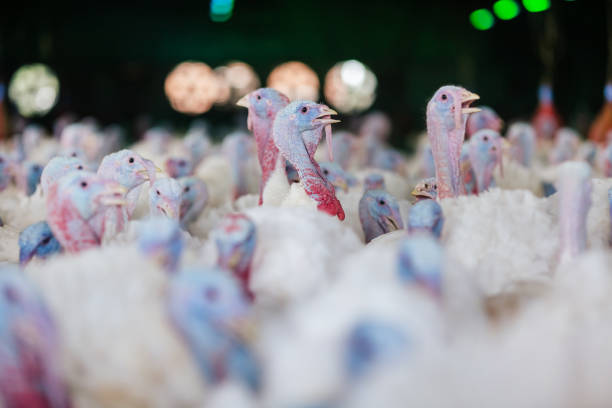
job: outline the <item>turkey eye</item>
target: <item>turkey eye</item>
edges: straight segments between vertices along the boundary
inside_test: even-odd
[[[216,288],[208,287],[210,288],[206,288],[204,292],[204,295],[207,300],[211,302],[215,302],[218,298],[219,297],[219,293],[217,289]]]
[[[130,157],[128,161],[130,164],[134,163],[134,158],[132,157]]]
[[[301,112],[304,113],[306,113],[308,110],[308,108],[304,106],[304,107],[301,108]]]
[[[380,200],[379,203],[381,205],[385,205],[385,201],[384,200]]]
[[[186,165],[186,162],[182,160],[181,161],[180,160],[178,164],[180,164],[178,165],[182,167]]]
[[[71,155],[71,157],[77,157],[76,151],[75,153],[74,151]]]
[[[484,136],[483,139],[486,143],[488,140],[488,136]]]
[[[184,192],[187,193],[190,191],[190,187],[188,186],[184,188]]]
[[[159,190],[156,190],[156,193],[159,197],[161,194]]]
[[[437,190],[437,185],[435,185],[433,186],[434,190]]]
[[[51,239],[52,238],[48,236],[41,241],[41,242],[43,245],[47,245],[50,241]]]
[[[86,188],[88,185],[89,184],[85,181],[82,181],[80,184],[80,185],[82,188]]]
[[[441,97],[442,100],[447,100],[447,95],[446,94],[442,94]]]
[[[80,165],[76,168],[79,170],[83,170],[83,166],[81,165]]]
[[[38,165],[34,165],[36,166],[33,166],[33,171],[38,172],[40,169]]]
[[[258,95],[256,96],[257,100],[261,100],[262,99],[261,95]]]
[[[323,170],[324,174],[327,175],[328,175],[329,171],[328,173],[328,170]]]
[[[430,185],[426,184],[424,185],[425,189],[429,188],[429,186]]]

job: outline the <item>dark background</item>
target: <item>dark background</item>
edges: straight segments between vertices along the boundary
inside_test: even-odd
[[[468,20],[469,13],[479,7],[491,7],[495,0],[359,1],[306,0],[298,1],[235,0],[233,17],[226,23],[212,23],[209,16],[209,1],[176,0],[163,3],[86,4],[82,1],[6,4],[0,12],[0,76],[6,83],[14,71],[23,63],[44,62],[54,69],[60,78],[61,92],[59,103],[41,122],[49,126],[60,113],[71,111],[80,116],[93,115],[103,124],[118,122],[129,128],[138,115],[149,114],[154,121],[185,127],[193,118],[172,111],[163,93],[164,76],[179,62],[190,59],[203,61],[214,67],[232,60],[241,60],[253,65],[263,83],[273,66],[288,60],[300,60],[311,66],[322,80],[327,70],[339,60],[355,58],[365,63],[376,73],[379,82],[378,97],[373,108],[389,112],[394,122],[393,143],[398,146],[406,145],[407,135],[423,130],[425,104],[434,91],[443,84],[456,83],[480,94],[483,104],[492,106],[507,120],[530,117],[536,105],[537,86],[544,73],[538,47],[548,13],[553,15],[558,29],[553,77],[556,104],[565,121],[583,132],[602,104],[602,91],[606,76],[607,47],[605,0],[551,0],[552,8],[544,13],[531,14],[524,11],[513,21],[497,21],[492,30],[482,32],[473,29]],[[215,108],[203,116],[214,125],[244,122],[236,111]],[[351,118],[345,118],[345,125],[350,127]]]

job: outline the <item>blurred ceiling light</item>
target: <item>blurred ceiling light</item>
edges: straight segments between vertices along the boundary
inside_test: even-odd
[[[58,99],[59,91],[59,81],[57,77],[50,68],[43,64],[33,64],[20,67],[13,75],[10,81],[8,91],[8,95],[11,101],[16,105],[17,109],[22,116],[27,117],[46,114],[54,107]]]
[[[532,12],[541,12],[547,10],[550,6],[550,0],[522,0],[524,6],[527,11]]]
[[[260,82],[259,78],[251,66],[243,62],[234,61],[225,66],[216,67],[215,72],[218,76],[220,80],[220,91],[216,101],[219,105],[228,103],[233,104],[244,95],[260,87]]]
[[[488,30],[493,27],[494,22],[494,18],[492,14],[489,10],[485,9],[479,9],[472,12],[469,17],[470,21],[474,28],[478,30]]]
[[[520,9],[517,3],[513,0],[499,0],[494,3],[493,8],[494,13],[499,19],[504,20],[509,20],[513,19],[518,16]]]
[[[223,22],[227,21],[231,18],[234,4],[234,0],[211,0],[210,5],[210,17],[213,22]]]
[[[316,73],[304,63],[295,61],[282,64],[273,69],[267,79],[267,85],[285,94],[291,101],[300,100],[314,100],[318,99],[320,83]]]
[[[218,80],[214,72],[207,64],[199,62],[187,61],[176,66],[168,75],[165,80],[164,89],[172,107],[177,111],[188,114],[200,114],[209,110],[217,98],[219,91],[219,87]]]
[[[376,96],[377,79],[373,72],[363,64],[356,60],[347,60],[349,61],[340,62],[333,66],[328,72],[325,78],[324,94],[329,103],[343,113],[357,113],[367,109],[373,104]]]

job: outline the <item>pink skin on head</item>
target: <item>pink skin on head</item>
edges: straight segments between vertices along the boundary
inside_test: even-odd
[[[258,158],[262,172],[262,177],[260,185],[260,191],[259,206],[263,203],[262,198],[263,190],[277,163],[278,155],[278,149],[275,144],[272,135],[272,131],[273,123],[277,113],[290,103],[289,98],[277,91],[267,88],[255,90],[243,98],[239,104],[248,108],[248,117],[247,121],[248,129],[252,131],[256,142]]]
[[[592,186],[590,178],[590,167],[585,162],[566,162],[560,166],[560,176],[558,188],[559,194],[559,219],[561,234],[560,238],[561,242],[561,250],[560,257],[561,263],[568,260],[583,252],[586,248],[587,237],[586,226],[586,219],[591,203],[591,196]]]
[[[124,194],[126,190],[113,181],[105,180],[94,174],[84,172],[70,173],[51,185],[48,191],[46,202],[47,221],[54,235],[67,252],[78,252],[100,245],[105,229],[105,213],[108,208],[125,204]],[[72,193],[76,189],[83,189],[82,194],[76,196]]]
[[[465,134],[465,129],[467,114],[477,112],[476,108],[469,108],[470,103],[478,99],[478,96],[460,87],[452,86],[444,86],[438,90],[428,104],[427,109],[427,126],[429,139],[434,159],[438,189],[438,198],[442,199],[457,196],[466,192],[461,178],[460,163],[461,150]]]

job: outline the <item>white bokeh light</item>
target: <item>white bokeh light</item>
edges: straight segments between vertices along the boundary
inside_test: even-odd
[[[368,109],[373,103],[376,97],[377,79],[373,72],[361,62],[354,59],[337,63],[328,72],[325,79],[324,95],[330,104],[343,113],[357,113]]]
[[[32,64],[23,66],[16,71],[11,79],[9,86],[8,93],[10,99],[16,106],[19,113],[25,117],[37,115],[43,115],[49,112],[55,105],[58,99],[59,91],[59,81],[57,77],[50,68],[43,64]]]

